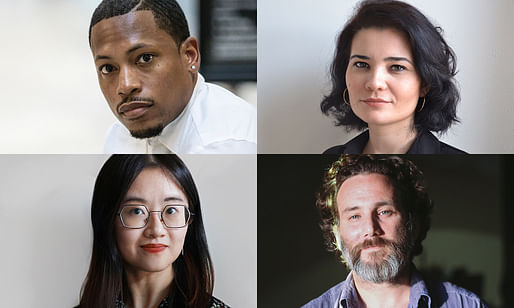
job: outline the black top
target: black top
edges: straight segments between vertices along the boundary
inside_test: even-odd
[[[208,306],[208,307],[205,308],[230,308],[229,306],[224,303],[220,300],[212,296]],[[163,299],[163,301],[159,304],[158,308],[167,308],[186,307],[182,304],[175,305],[171,303],[170,304],[168,297],[167,297]],[[126,308],[126,306],[120,298],[118,298],[115,304],[115,308]],[[80,305],[73,307],[76,308],[80,308]]]
[[[418,131],[419,132],[410,148],[406,154],[467,154],[467,153],[440,141],[430,132],[425,130]],[[332,147],[323,152],[323,154],[361,154],[363,151],[369,139],[369,131],[367,130],[360,134],[343,145],[340,145]]]
[[[230,308],[229,306],[224,303],[220,300],[214,297],[212,297],[207,308]],[[169,302],[168,297],[165,297],[158,307],[159,308],[171,308],[172,306],[177,307],[177,305],[174,305]],[[118,298],[116,302],[116,308],[126,308],[125,304]]]

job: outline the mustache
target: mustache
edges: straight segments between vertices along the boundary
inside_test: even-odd
[[[125,97],[117,106],[117,110],[119,111],[122,105],[135,101],[144,102],[149,102],[153,104],[155,103],[153,99],[145,97],[133,96],[127,96],[129,97]]]
[[[392,241],[378,237],[377,237],[365,240],[361,243],[355,246],[352,250],[356,252],[359,252],[364,249],[369,247],[378,246],[387,246],[394,247],[396,243]]]

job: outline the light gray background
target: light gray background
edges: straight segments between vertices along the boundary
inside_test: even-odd
[[[81,153],[102,153],[107,131],[112,124],[116,120],[108,106],[98,84],[96,72],[88,41],[88,32],[91,17],[100,0],[0,0],[0,38],[2,45],[0,56],[2,60],[0,80],[2,120],[0,124],[0,153],[14,154],[19,153]],[[199,0],[178,0],[186,14],[192,35],[198,38],[200,29],[199,10]],[[255,105],[257,88],[255,82],[248,82],[235,85],[229,89],[249,102]]]
[[[92,232],[90,220],[90,203],[95,179],[107,156],[99,155],[0,155],[0,222],[0,233],[2,237],[0,259],[0,307],[71,307],[78,304],[80,290],[89,266],[92,243]],[[195,155],[183,155],[182,158],[191,171],[199,191],[207,236],[215,272],[215,296],[234,307],[257,307],[257,296],[256,157],[252,155]]]
[[[319,153],[331,146],[344,143],[358,133],[354,132],[347,134],[343,128],[335,127],[332,119],[322,115],[319,104],[323,96],[330,92],[329,66],[333,58],[336,38],[353,12],[357,0],[325,0],[321,2],[307,0],[291,1],[258,0],[258,71],[259,153]],[[512,33],[514,26],[514,0],[485,1],[481,0],[406,0],[425,14],[434,24],[443,27],[445,40],[455,50],[459,72],[457,78],[461,91],[461,102],[457,110],[462,123],[451,128],[442,140],[471,153],[514,153],[514,37]]]

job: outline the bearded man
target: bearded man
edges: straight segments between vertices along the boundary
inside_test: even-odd
[[[395,308],[434,307],[449,308],[486,307],[479,297],[471,292],[447,282],[430,282],[424,279],[412,263],[413,257],[422,253],[422,241],[425,239],[430,226],[430,215],[433,207],[425,186],[422,173],[411,161],[398,157],[370,156],[343,156],[331,165],[325,176],[321,192],[319,193],[317,203],[322,219],[321,225],[329,250],[335,251],[351,270],[346,280],[333,287],[322,295],[303,306],[309,308],[317,307],[330,308]]]

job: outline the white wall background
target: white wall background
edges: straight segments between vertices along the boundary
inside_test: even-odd
[[[357,1],[326,0],[322,1],[298,0],[293,2],[282,0],[258,0],[258,71],[259,153],[319,153],[331,146],[344,143],[358,133],[347,134],[343,128],[332,126],[332,119],[322,115],[319,104],[324,94],[328,94],[330,90],[329,66],[332,60],[337,36],[352,13]],[[455,125],[441,139],[470,153],[514,153],[514,37],[512,33],[514,26],[514,0],[485,1],[481,0],[435,0],[431,1],[406,0],[425,14],[434,23],[444,28],[444,37],[457,55],[458,73],[457,80],[461,90],[461,102],[457,110],[462,124]]]
[[[94,155],[0,155],[0,222],[0,232],[3,236],[0,257],[0,307],[71,307],[77,304],[81,287],[88,269],[92,244],[92,232],[90,220],[90,203],[95,179],[107,156]],[[200,194],[207,236],[215,271],[216,280],[214,294],[232,307],[257,307],[257,252],[256,199],[256,157],[252,155],[217,156],[183,155],[183,159],[191,170]]]
[[[2,43],[0,54],[2,60],[0,80],[2,118],[0,122],[0,153],[102,153],[106,132],[115,119],[102,94],[97,81],[96,72],[88,41],[88,32],[90,20],[93,12],[101,0],[82,0],[78,1],[60,0],[0,0],[0,39]],[[186,14],[192,35],[199,38],[199,0],[178,0]],[[250,102],[256,104],[256,83],[250,83],[231,89]]]

